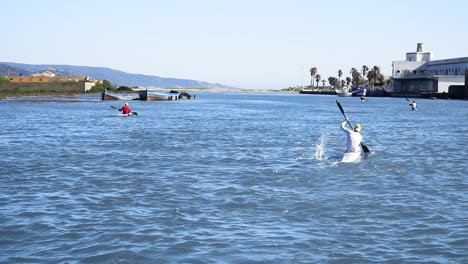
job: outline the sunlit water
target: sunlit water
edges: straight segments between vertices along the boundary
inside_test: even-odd
[[[0,146],[3,157],[0,162],[0,263],[7,263],[377,263],[468,263],[468,102],[459,100],[417,100],[419,111],[412,111],[404,98],[370,98],[367,103],[355,98],[339,98],[352,124],[360,122],[364,141],[372,153],[355,165],[340,163],[345,147],[346,136],[339,128],[343,117],[335,102],[338,97],[291,94],[197,93],[197,99],[166,102],[150,102],[130,101],[130,105],[139,115],[126,118],[113,116],[119,112],[109,106],[120,107],[123,102],[99,101],[99,95],[79,97],[75,100],[0,100],[2,131]]]

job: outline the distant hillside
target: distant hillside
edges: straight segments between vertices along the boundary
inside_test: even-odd
[[[8,76],[6,75],[14,76],[25,75],[29,75],[33,72],[28,71],[24,69],[19,69],[19,68],[0,63],[0,76]]]
[[[22,74],[26,76],[32,73],[38,73],[46,71],[52,71],[58,76],[88,76],[97,79],[105,79],[118,86],[127,86],[131,87],[135,86],[142,87],[158,87],[165,88],[169,87],[180,88],[235,88],[217,83],[210,83],[196,80],[169,78],[139,74],[132,74],[121,71],[108,68],[100,67],[79,66],[43,64],[39,65],[5,62],[0,62],[0,76],[11,75],[18,75]]]

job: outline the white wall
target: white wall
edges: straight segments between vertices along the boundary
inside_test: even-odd
[[[406,55],[406,61],[419,61],[417,62],[425,61],[423,62],[431,61],[432,59],[432,53],[430,52],[408,52]]]
[[[405,77],[404,76],[405,71],[412,72],[417,69],[423,67],[426,62],[408,61],[394,61],[393,64],[393,71],[392,76],[395,78]]]
[[[93,82],[85,82],[85,92],[90,91],[88,90],[92,89],[93,86],[94,88],[95,83]]]
[[[464,76],[437,76],[438,80],[438,93],[442,93],[444,92],[448,93],[449,86],[454,85],[464,85]]]

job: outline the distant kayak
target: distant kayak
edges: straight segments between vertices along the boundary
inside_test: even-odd
[[[124,117],[135,116],[137,115],[132,112],[128,113],[130,114],[117,114],[113,116],[118,117]]]
[[[348,163],[358,162],[361,158],[361,153],[359,152],[349,152],[345,153],[341,161],[341,162]]]

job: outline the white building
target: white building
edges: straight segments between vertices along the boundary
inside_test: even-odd
[[[31,76],[38,77],[39,76],[52,78],[56,76],[55,73],[54,73],[50,71],[44,71],[46,72],[39,73],[35,73],[31,74]]]
[[[393,83],[393,96],[431,97],[435,96],[456,98],[464,96],[465,82],[465,71],[468,70],[468,57],[454,58],[455,59],[434,60],[431,52],[423,52],[422,43],[418,43],[416,52],[410,52],[406,53],[406,61],[393,61],[392,79]]]

